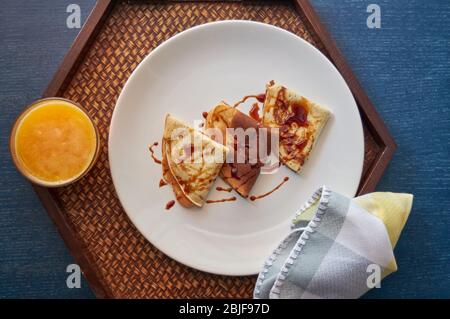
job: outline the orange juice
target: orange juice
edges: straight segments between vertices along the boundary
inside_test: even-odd
[[[38,100],[21,114],[14,125],[10,142],[11,150],[15,164],[22,173],[33,182],[46,186],[59,186],[64,185],[79,178],[92,166],[98,151],[98,136],[96,128],[89,116],[77,105],[67,100],[56,98]]]

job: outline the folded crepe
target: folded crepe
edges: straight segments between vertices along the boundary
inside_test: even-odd
[[[228,146],[230,150],[229,156],[220,173],[220,177],[242,196],[247,198],[260,173],[264,161],[264,157],[259,151],[260,144],[258,139],[259,133],[260,123],[235,108],[225,104],[221,103],[210,111],[206,119],[205,127],[208,135],[208,129],[215,129],[219,131],[219,134],[212,134],[215,140]],[[234,129],[242,129],[245,133],[248,128],[255,129],[256,134],[248,134],[244,140],[237,139],[236,136],[229,133],[229,128]],[[270,149],[270,142],[265,141],[267,144],[266,150]],[[240,158],[238,150],[242,150]],[[256,154],[256,158],[250,155]]]
[[[282,86],[271,82],[267,87],[266,92],[266,96],[264,104],[262,124],[267,127],[275,128],[279,128],[279,153],[280,161],[294,171],[299,172],[310,154],[316,142],[331,114],[329,110]]]
[[[207,136],[191,127],[186,123],[169,114],[166,116],[162,144],[162,163],[163,177],[166,182],[171,185],[175,194],[177,201],[183,206],[187,207],[196,206],[201,207],[205,203],[208,193],[220,171],[226,158],[227,148],[223,145],[216,142]]]

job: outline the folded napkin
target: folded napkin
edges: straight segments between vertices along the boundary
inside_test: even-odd
[[[373,193],[351,199],[323,187],[316,191],[302,207],[293,220],[290,232],[266,261],[258,277],[254,293],[254,298],[358,298],[371,288],[369,276],[379,270],[380,279],[397,270],[393,250],[411,210],[413,196],[409,194],[383,193]]]

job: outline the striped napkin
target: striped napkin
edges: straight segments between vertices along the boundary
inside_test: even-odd
[[[332,191],[325,186],[316,191],[302,207],[292,222],[291,231],[266,261],[257,281],[254,293],[254,298],[358,298],[373,287],[379,287],[382,279],[397,269],[393,250],[409,215],[412,205],[413,196],[409,194],[385,193],[373,193],[351,199]]]

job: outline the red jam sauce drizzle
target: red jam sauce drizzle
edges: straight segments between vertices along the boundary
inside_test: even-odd
[[[252,106],[252,107],[249,112],[249,116],[255,120],[260,123],[261,121],[261,119],[259,115],[259,111],[260,109],[258,104],[256,103],[255,102]]]
[[[167,209],[165,210],[170,210],[175,204],[175,200],[172,200],[167,203],[165,208]]]
[[[166,186],[168,184],[164,179],[160,179],[159,186],[160,188]]]
[[[216,200],[207,200],[206,202],[207,204],[218,203],[227,202],[236,201],[237,198],[233,196],[234,197],[228,198],[227,198]]]
[[[234,108],[238,107],[241,104],[245,102],[249,99],[251,98],[255,98],[258,101],[262,103],[264,103],[266,94],[264,93],[256,95],[249,95],[245,96],[239,101],[233,105]]]
[[[224,188],[219,186],[217,187],[216,188],[217,191],[231,192],[233,189],[232,187],[226,188]]]
[[[282,182],[273,189],[270,191],[264,194],[256,196],[252,196],[251,195],[250,200],[253,201],[266,197],[270,195],[277,190],[284,184],[289,180],[289,177],[285,177]]]
[[[158,146],[158,142],[154,142],[150,147],[149,145],[149,150],[151,154],[152,159],[153,159],[156,164],[160,164],[163,162],[157,158],[156,157],[154,154],[154,150],[153,148],[157,146]]]

